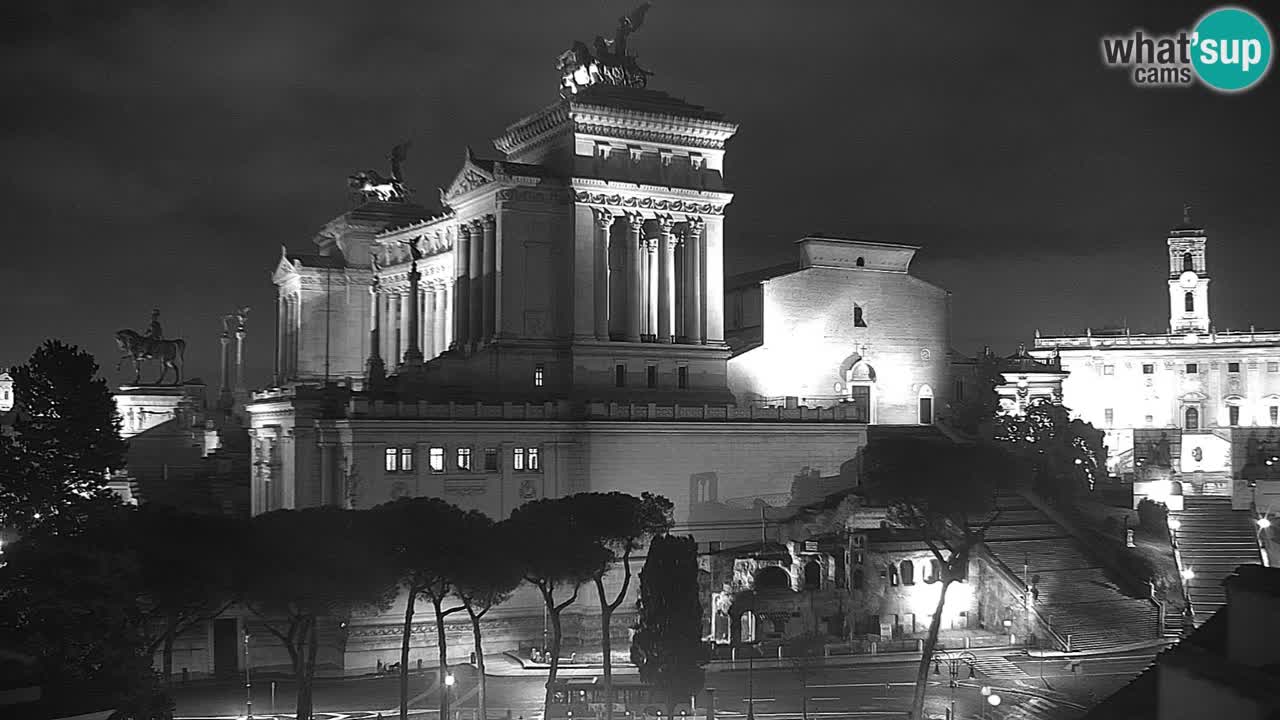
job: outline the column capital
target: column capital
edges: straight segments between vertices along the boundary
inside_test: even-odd
[[[672,217],[668,215],[663,215],[658,218],[659,225],[662,235],[667,236],[671,235],[677,221]]]
[[[600,229],[605,230],[610,229],[616,219],[616,217],[613,212],[607,209],[599,208],[592,208],[595,221]]]
[[[474,218],[467,224],[472,228],[472,232],[483,232],[484,226],[484,222],[482,218]]]
[[[638,213],[627,213],[626,217],[631,231],[637,233],[641,230],[646,220],[643,216]]]
[[[486,214],[480,219],[480,223],[483,229],[490,231],[493,231],[496,227],[496,216],[493,214]]]
[[[472,231],[470,222],[464,221],[457,224],[457,231],[459,239],[469,240]]]
[[[705,223],[703,219],[699,216],[687,216],[686,220],[687,224],[687,232],[693,234],[699,233]]]

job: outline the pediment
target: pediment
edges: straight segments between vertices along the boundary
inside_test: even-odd
[[[298,274],[295,266],[292,261],[288,258],[287,249],[282,246],[282,254],[272,275],[273,284],[279,285]]]
[[[475,162],[469,149],[464,159],[464,163],[447,189],[442,192],[442,199],[446,202],[472,191],[487,184],[495,182],[495,178],[493,174]]]
[[[1180,400],[1184,402],[1201,402],[1207,399],[1207,397],[1204,393],[1197,391],[1191,391],[1180,396]]]

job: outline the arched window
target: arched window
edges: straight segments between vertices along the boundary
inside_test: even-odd
[[[1184,295],[1184,306],[1186,312],[1194,312],[1195,306],[1194,294],[1191,292],[1186,292]]]
[[[790,586],[790,580],[786,571],[779,567],[775,566],[769,566],[758,571],[755,577],[755,586],[758,590],[781,589],[788,589]]]
[[[934,420],[933,401],[933,392],[930,386],[926,384],[921,387],[918,396],[918,422],[923,425],[933,424]]]
[[[804,587],[808,590],[816,590],[821,589],[821,564],[815,560],[812,560],[805,565],[804,572]]]
[[[866,321],[865,321],[863,309],[860,306],[854,305],[854,327],[867,327]]]
[[[865,265],[865,261],[863,257],[858,257],[856,260],[855,265],[858,267],[864,267]]]
[[[901,573],[902,583],[905,585],[913,585],[915,581],[914,572],[914,565],[912,561],[908,560],[901,561]]]
[[[1183,271],[1194,271],[1194,261],[1193,254],[1189,251],[1183,253]]]
[[[937,582],[940,577],[940,563],[935,559],[931,559],[924,578],[923,578],[926,583],[930,583]]]
[[[891,586],[895,586],[899,585],[899,575],[897,566],[891,564],[888,567],[887,573],[889,582]]]
[[[1197,408],[1193,407],[1188,407],[1185,412],[1185,430],[1198,430],[1199,426],[1199,412]]]
[[[863,589],[865,583],[864,572],[860,567],[852,572],[852,589],[859,590]]]

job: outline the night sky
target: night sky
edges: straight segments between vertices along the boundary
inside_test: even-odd
[[[1039,328],[1052,333],[1120,325],[1162,331],[1168,319],[1164,238],[1188,201],[1210,233],[1211,313],[1220,329],[1280,328],[1273,276],[1279,266],[1280,78],[1275,70],[1250,92],[1228,97],[1202,88],[1140,89],[1100,62],[1100,36],[1188,29],[1213,3],[953,3],[658,0],[631,43],[655,88],[724,113],[742,127],[727,149],[727,183],[736,193],[726,227],[726,272],[746,271],[793,258],[792,241],[814,231],[923,246],[913,270],[953,292],[953,346],[971,354],[987,343],[1007,352]],[[574,41],[609,33],[635,0],[369,3],[346,2],[154,3],[8,3],[3,24],[4,124],[0,196],[6,208],[0,271],[0,366],[22,362],[45,337],[59,337],[94,352],[114,383],[115,329],[145,329],[152,306],[161,308],[166,335],[187,338],[188,373],[216,383],[220,316],[249,304],[250,384],[265,385],[272,367],[274,289],[269,279],[283,244],[304,252],[321,224],[346,210],[345,176],[366,167],[386,171],[384,156],[394,143],[413,140],[405,176],[427,205],[453,177],[467,145],[495,157],[490,140],[508,124],[557,100],[556,56]],[[1276,36],[1280,12],[1263,14]]]

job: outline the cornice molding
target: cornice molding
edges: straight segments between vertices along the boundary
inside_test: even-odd
[[[544,136],[551,134],[560,129],[569,121],[569,105],[563,101],[547,107],[508,126],[502,135],[492,141],[494,146],[503,153],[509,155],[534,143],[542,140]]]

